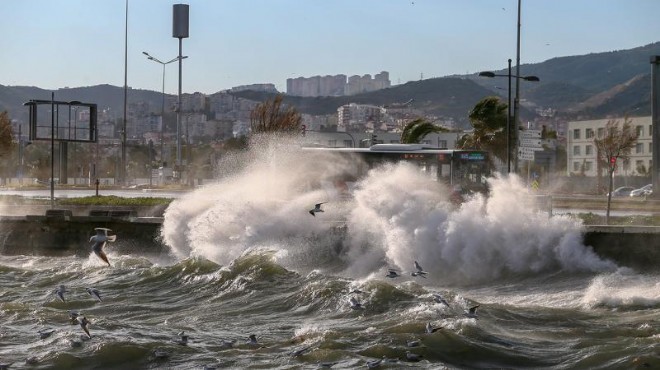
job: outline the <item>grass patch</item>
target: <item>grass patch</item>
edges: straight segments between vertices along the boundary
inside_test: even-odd
[[[166,205],[170,204],[173,199],[169,198],[155,197],[143,197],[127,198],[115,196],[90,196],[88,197],[82,197],[61,199],[57,200],[57,204],[62,205],[91,205],[114,206],[149,206]]]
[[[609,221],[609,225],[620,226],[656,226],[660,225],[660,216],[654,216],[634,215],[632,216],[610,216]],[[603,215],[599,215],[592,213],[582,213],[573,215],[582,220],[585,225],[606,225],[606,217]]]

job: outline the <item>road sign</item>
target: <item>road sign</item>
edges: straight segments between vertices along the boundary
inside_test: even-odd
[[[534,152],[540,151],[544,151],[543,150],[542,148],[535,148],[519,147],[518,150],[519,153],[524,153],[527,155],[534,155]]]
[[[522,148],[520,148],[518,152],[518,159],[523,160],[533,161],[534,159],[534,151],[521,151]]]
[[[541,141],[541,139],[530,139],[520,138],[519,141],[519,147],[538,148],[542,148]]]
[[[519,131],[519,137],[522,139],[541,139],[541,130],[525,130],[523,131]]]

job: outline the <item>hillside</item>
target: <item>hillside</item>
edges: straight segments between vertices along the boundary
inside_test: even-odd
[[[554,58],[540,63],[521,65],[521,76],[534,75],[540,78],[540,82],[521,81],[521,98],[525,100],[523,105],[554,109],[565,118],[597,118],[609,115],[650,115],[651,68],[650,59],[651,55],[660,55],[660,42],[632,49]],[[499,95],[506,99],[508,93],[500,87],[506,86],[506,78],[486,78],[473,75],[451,76],[410,82],[378,91],[346,97],[323,97],[309,98],[286,96],[285,102],[294,106],[302,112],[315,115],[333,114],[339,106],[350,103],[371,104],[380,106],[404,102],[413,99],[413,107],[433,115],[452,118],[460,124],[467,124],[467,112],[484,96]],[[123,88],[109,85],[59,89],[55,93],[55,100],[77,100],[96,103],[101,108],[109,107],[120,117],[123,112]],[[8,110],[13,118],[27,120],[27,110],[22,104],[31,99],[50,99],[51,91],[33,87],[0,85],[0,110]],[[145,90],[132,89],[128,90],[128,102],[145,101],[159,105],[162,97],[160,92]],[[231,93],[242,98],[260,101],[270,98],[273,94],[250,91]],[[521,118],[533,114],[522,107]],[[506,69],[492,71],[504,75],[508,73]]]

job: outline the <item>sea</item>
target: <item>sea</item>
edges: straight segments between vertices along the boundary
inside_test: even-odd
[[[448,199],[449,189],[407,164],[384,165],[348,185],[337,188],[335,179],[347,170],[346,163],[310,161],[280,145],[264,145],[257,150],[225,159],[216,181],[175,199],[166,211],[161,232],[162,253],[122,253],[112,247],[134,241],[120,239],[105,246],[111,267],[94,255],[55,257],[36,255],[0,256],[0,368],[19,369],[363,369],[660,369],[660,270],[640,272],[600,257],[582,240],[583,224],[569,215],[552,215],[536,207],[533,197],[517,175],[491,177],[489,195],[473,195],[457,206]],[[89,337],[72,314],[87,317]],[[99,290],[100,300],[87,293],[87,287]],[[323,212],[308,212],[319,202]],[[63,300],[55,292],[64,285]]]

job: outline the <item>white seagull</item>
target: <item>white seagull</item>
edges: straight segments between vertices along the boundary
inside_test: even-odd
[[[60,285],[57,289],[54,290],[54,292],[57,296],[62,302],[66,302],[65,299],[64,295],[67,291],[65,286],[64,285]]]
[[[375,360],[368,360],[367,363],[366,362],[368,368],[375,368],[380,367],[381,364],[384,358],[383,356],[383,358]]]
[[[106,228],[95,228],[97,234],[92,236],[89,241],[95,243],[92,247],[92,251],[100,258],[110,266],[110,264],[106,255],[103,250],[103,249],[107,242],[112,242],[116,241],[116,235],[108,235],[108,232],[113,231]]]
[[[251,345],[257,345],[259,344],[257,338],[255,334],[250,334],[247,340],[246,339],[246,344]]]
[[[436,303],[441,303],[447,306],[449,306],[448,302],[442,297],[442,295],[435,293],[433,294],[434,298],[433,298]]]
[[[406,351],[406,357],[408,361],[417,362],[419,362],[423,356],[418,354],[413,353],[409,351]]]
[[[387,272],[386,277],[391,278],[396,278],[400,276],[401,276],[396,270],[392,269],[388,269],[388,274]]]
[[[307,346],[293,351],[289,354],[293,357],[298,357],[302,355],[311,349],[311,346]]]
[[[477,315],[476,311],[479,306],[480,305],[476,305],[476,306],[471,307],[467,310],[466,310],[464,314],[466,317],[473,318],[477,319]]]
[[[91,335],[88,329],[89,321],[85,316],[79,315],[76,319],[81,327],[87,335],[90,339],[91,337]]]
[[[325,212],[321,209],[321,205],[327,202],[320,202],[322,203],[317,203],[313,209],[309,210],[309,213],[313,216],[315,216],[315,213],[320,212]]]
[[[349,300],[350,308],[354,310],[364,309],[364,306],[354,297],[350,297]]]
[[[186,332],[182,331],[178,333],[176,338],[173,339],[173,343],[174,342],[180,345],[187,345],[188,343],[189,336],[184,333]]]
[[[443,327],[434,327],[431,322],[428,322],[425,328],[425,332],[429,334],[433,333],[441,329]]]
[[[94,288],[86,288],[86,290],[90,296],[94,297],[96,299],[100,302],[102,302],[102,299],[100,295],[100,291],[98,289]]]
[[[43,329],[38,331],[40,338],[41,339],[45,339],[49,337],[53,334],[55,330],[51,329]]]
[[[425,278],[426,278],[426,276],[427,272],[423,270],[423,269],[416,260],[415,262],[414,260],[414,266],[416,270],[410,274],[413,276],[419,276]]]

